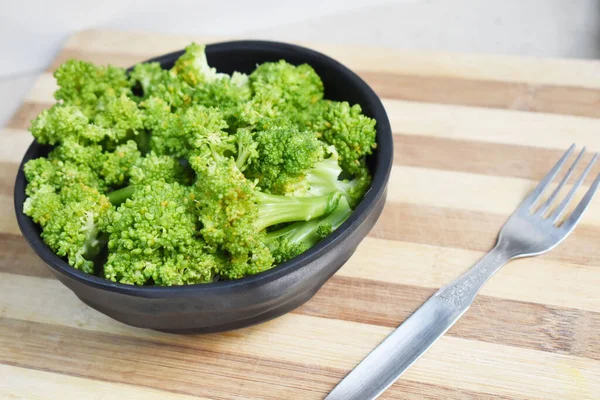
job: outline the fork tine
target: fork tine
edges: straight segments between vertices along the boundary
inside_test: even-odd
[[[588,190],[583,198],[569,217],[564,223],[561,228],[569,232],[574,228],[581,218],[590,203],[600,184],[600,174],[598,174],[593,183]]]
[[[572,174],[575,168],[585,152],[586,148],[584,146],[583,148],[575,160],[570,167],[566,174],[550,196],[537,212],[538,214],[543,215],[550,207],[556,198],[560,191],[564,185],[568,180]]]
[[[575,147],[575,144],[572,144],[569,148],[561,157],[558,161],[547,174],[540,182],[534,190],[534,191],[530,193],[524,201],[522,206],[527,207],[528,212],[552,181],[567,159],[571,154]]]
[[[593,158],[589,163],[577,181],[556,209],[550,219],[552,223],[556,223],[561,217],[568,205],[572,199],[575,193],[579,188],[595,163],[598,157],[598,154],[595,154]]]

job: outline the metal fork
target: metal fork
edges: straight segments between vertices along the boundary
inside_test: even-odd
[[[549,251],[563,241],[576,226],[592,199],[600,183],[600,173],[595,179],[589,189],[574,210],[563,222],[559,223],[574,195],[590,171],[598,156],[596,153],[593,158],[562,201],[552,210],[560,191],[568,180],[585,152],[585,146],[551,195],[538,207],[542,200],[542,196],[574,150],[576,145],[572,145],[509,218],[501,230],[494,248],[469,270],[447,286],[441,288],[403,323],[394,331],[333,389],[325,400],[360,400],[375,399],[382,393],[467,311],[482,286],[505,264],[512,259],[538,255]]]

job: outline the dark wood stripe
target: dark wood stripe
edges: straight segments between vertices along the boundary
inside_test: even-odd
[[[5,233],[0,233],[0,264],[0,272],[47,278],[54,278],[54,276],[46,265],[35,253],[29,246],[22,236]]]
[[[527,179],[536,181],[542,178],[560,157],[566,149],[551,149],[536,147],[455,139],[394,133],[394,165],[410,166],[448,171],[464,172],[485,175]],[[587,163],[582,161],[573,176],[579,176]],[[592,172],[586,179],[586,184],[591,184],[596,174]]]
[[[489,251],[495,243],[497,235],[508,216],[466,210],[443,208],[413,204],[388,202],[381,216],[369,235],[378,238],[480,251]],[[574,231],[565,242],[541,257],[577,264],[594,265],[600,258],[600,227],[589,226],[582,222]]]
[[[161,336],[153,340],[94,332],[61,326],[0,318],[0,362],[16,366],[112,382],[123,383],[185,394],[221,399],[246,398],[274,399],[289,398],[322,398],[348,371],[266,358],[259,359],[233,352],[215,351],[211,348],[212,340],[204,341],[202,336]],[[517,399],[513,397],[503,397],[411,381],[400,380],[386,392],[386,399],[421,399],[425,398],[446,399]]]
[[[600,90],[587,88],[549,85],[536,85],[524,83],[458,78],[442,76],[427,76],[358,70],[357,73],[383,98],[445,104],[459,105],[572,115],[591,117],[600,117]],[[51,72],[68,59],[80,59],[104,65],[109,64],[122,67],[128,67],[157,55],[137,55],[113,53],[102,53],[68,49],[64,49],[49,67],[48,71]]]
[[[586,88],[493,81],[436,76],[423,76],[364,71],[359,71],[359,75],[375,90],[380,97],[394,99],[443,104],[460,105],[537,112],[593,117],[600,117],[600,90]]]
[[[497,298],[486,296],[478,296],[471,308],[447,334],[456,337],[556,353],[583,357],[600,360],[600,342],[597,337],[600,327],[600,313]],[[379,280],[368,280],[334,275],[322,288],[313,299],[294,312],[298,313],[332,319],[339,319],[368,324],[394,327],[398,325],[427,300],[438,289],[389,283]]]
[[[15,163],[4,162],[0,161],[0,193],[12,194],[19,165]]]
[[[54,103],[45,103],[31,102],[25,101],[21,106],[10,119],[6,124],[6,128],[19,129],[28,129],[32,120],[44,110],[50,108]]]

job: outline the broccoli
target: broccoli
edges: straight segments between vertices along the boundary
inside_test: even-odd
[[[235,72],[231,75],[220,73],[209,65],[203,46],[192,43],[169,71],[156,62],[136,65],[128,75],[122,68],[97,66],[83,61],[67,61],[55,73],[59,88],[55,94],[58,103],[36,116],[29,129],[38,143],[53,146],[47,156],[28,161],[23,168],[28,182],[23,212],[41,227],[41,237],[54,252],[76,268],[121,283],[139,285],[185,285],[240,278],[265,271],[306,251],[340,226],[364,196],[372,181],[365,158],[375,149],[375,121],[363,115],[360,106],[325,100],[322,80],[308,64],[295,66],[283,61],[260,64],[250,75]]]
[[[313,132],[305,131],[300,131],[292,125],[283,124],[257,132],[254,139],[256,144],[257,156],[253,162],[248,166],[245,172],[250,178],[257,179],[259,186],[265,191],[277,194],[287,194],[299,180],[303,179],[306,173],[314,167],[316,163],[323,159],[324,151],[323,143],[319,141]]]
[[[264,101],[270,100],[276,102],[281,109],[304,109],[317,102],[323,97],[324,90],[322,81],[313,68],[306,64],[298,66],[294,66],[282,60],[278,62],[269,62],[259,65],[253,73],[249,76],[251,86],[254,96]]]
[[[96,189],[81,183],[64,186],[58,193],[51,185],[43,185],[32,195],[26,199],[23,208],[25,214],[29,216],[42,227],[41,237],[56,254],[66,258],[72,266],[88,273],[94,273],[94,266],[93,259],[99,252],[102,246],[102,241],[99,237],[99,231],[106,231],[112,218],[113,209],[109,200]]]
[[[346,198],[341,198],[338,205],[332,212],[325,216],[320,218],[307,221],[300,221],[292,223],[280,229],[268,232],[265,236],[264,241],[270,249],[274,259],[277,264],[284,262],[300,254],[313,246],[340,226],[350,215],[352,211]]]
[[[199,218],[202,224],[200,231],[207,243],[214,248],[222,250],[231,256],[230,268],[220,273],[230,278],[237,278],[259,272],[271,267],[273,262],[271,254],[261,239],[266,228],[285,222],[310,220],[330,213],[338,204],[342,194],[335,192],[316,197],[304,197],[273,195],[258,191],[253,182],[248,180],[238,168],[234,159],[210,152],[208,156],[195,156],[190,159],[190,164],[196,172],[197,178],[192,192],[197,205]]]
[[[78,107],[88,118],[92,118],[101,108],[104,101],[103,97],[111,98],[109,97],[118,98],[122,95],[131,95],[130,85],[126,73],[124,69],[111,66],[103,67],[96,66],[88,62],[76,60],[69,60],[60,66],[54,73],[59,88],[53,96],[63,104]]]
[[[363,115],[360,105],[351,106],[346,102],[338,102],[322,100],[298,119],[303,121],[302,126],[316,132],[323,141],[335,147],[339,154],[340,164],[344,171],[352,175],[364,170],[364,157],[372,153],[376,146],[375,138],[376,134],[375,125],[375,120]]]
[[[208,282],[212,281],[216,272],[222,269],[225,264],[224,257],[206,252],[206,247],[197,234],[195,215],[189,211],[191,200],[188,189],[176,183],[168,183],[160,180],[141,187],[115,211],[112,223],[107,227],[111,237],[108,242],[109,256],[104,268],[104,274],[107,279],[120,282],[140,285],[151,283],[162,285],[175,285]]]

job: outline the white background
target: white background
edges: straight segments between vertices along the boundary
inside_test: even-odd
[[[247,0],[197,1],[187,0],[104,0],[88,1],[66,0],[0,0],[0,127],[16,109],[39,73],[45,69],[70,34],[79,30],[97,28],[205,35],[231,35],[287,41],[295,40],[350,44],[356,43],[391,48],[412,48],[451,51],[512,54],[534,56],[600,58],[600,1],[592,0],[370,0]]]

